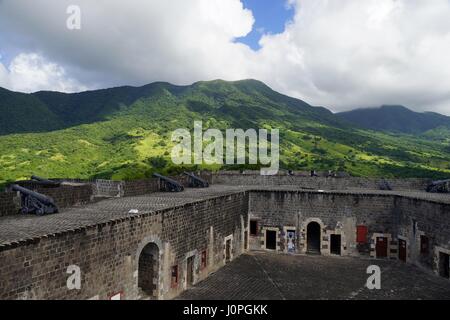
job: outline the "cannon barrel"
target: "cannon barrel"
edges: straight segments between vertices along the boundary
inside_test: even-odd
[[[433,186],[447,183],[450,183],[450,179],[445,180],[434,181],[430,184]]]
[[[165,182],[168,187],[169,191],[173,191],[180,192],[184,190],[184,187],[178,182],[174,180],[156,173],[154,173],[153,176]]]
[[[379,185],[379,189],[385,191],[392,191],[392,187],[391,186],[387,180],[383,178],[380,182]]]
[[[60,186],[61,183],[56,181],[54,181],[37,176],[33,175],[32,177],[31,175],[31,179],[34,180],[43,185],[52,186]]]
[[[426,189],[427,192],[438,193],[449,193],[450,185],[450,179],[446,180],[433,181],[431,184],[430,183]]]
[[[35,192],[25,188],[18,185],[12,185],[11,189],[14,191],[16,191],[28,196],[34,197],[35,198],[44,204],[49,206],[54,205],[54,200],[49,197],[45,195]]]
[[[207,188],[209,187],[209,183],[205,180],[201,178],[196,176],[192,173],[186,172],[183,173],[188,176],[191,180],[191,187],[196,187]]]

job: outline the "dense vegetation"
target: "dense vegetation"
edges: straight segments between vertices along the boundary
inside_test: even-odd
[[[183,87],[162,83],[156,83],[139,88],[125,87],[75,94],[44,92],[28,95],[14,93],[4,90],[0,90],[0,111],[2,115],[0,137],[0,183],[28,177],[33,173],[47,177],[135,179],[149,176],[155,171],[167,173],[184,169],[171,164],[170,153],[172,148],[171,133],[176,128],[192,128],[195,120],[202,120],[204,129],[211,128],[279,128],[281,135],[281,167],[300,170],[342,170],[358,176],[413,177],[428,177],[441,178],[450,177],[450,136],[444,127],[419,135],[394,134],[355,128],[326,109],[313,107],[302,101],[279,94],[260,82],[252,80],[233,82],[218,81],[202,82]],[[203,168],[220,169],[216,166],[202,165]],[[239,166],[225,167],[231,169]]]

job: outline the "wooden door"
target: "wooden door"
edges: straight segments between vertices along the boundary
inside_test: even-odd
[[[227,240],[226,242],[225,259],[227,264],[230,260],[231,262],[231,240]]]
[[[193,285],[194,279],[194,257],[192,256],[187,259],[187,285],[189,286]]]
[[[385,237],[377,237],[376,246],[376,257],[379,258],[386,258],[388,255],[388,239]]]
[[[398,242],[399,248],[399,260],[406,262],[407,256],[407,246],[406,241],[402,240],[399,240],[399,244]]]

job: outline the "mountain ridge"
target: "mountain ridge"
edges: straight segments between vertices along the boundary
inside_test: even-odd
[[[278,93],[262,82],[252,79],[242,80],[229,82],[220,79],[211,81],[199,81],[189,85],[176,85],[166,82],[155,82],[141,86],[124,86],[73,93],[65,93],[54,91],[39,91],[30,94],[11,91],[0,87],[0,111],[4,120],[0,122],[0,135],[20,133],[45,132],[67,128],[72,126],[91,123],[104,120],[118,111],[124,105],[130,105],[138,100],[160,94],[165,90],[176,96],[187,94],[191,91],[198,90],[205,86],[210,90],[228,84],[247,94],[252,94],[256,91],[263,92],[268,96],[272,96],[277,100],[284,99],[300,108],[316,108],[315,110],[330,117],[334,117],[328,109],[321,107],[314,107],[301,100]],[[28,109],[28,113],[21,113],[19,108],[11,108],[7,106],[15,98],[20,100],[22,107]],[[14,123],[20,124],[16,129],[8,119],[20,119]],[[47,118],[47,121],[35,121],[43,117]],[[9,99],[5,99],[4,95],[8,95]]]
[[[199,82],[186,86],[179,86],[158,82],[139,87],[126,86],[71,94],[43,91],[30,94],[13,93],[0,90],[0,102],[1,122],[9,125],[0,137],[0,182],[26,178],[34,174],[48,177],[77,178],[139,179],[151,176],[154,171],[170,173],[175,170],[218,169],[259,169],[258,165],[231,166],[207,165],[180,167],[171,164],[170,153],[174,144],[171,140],[171,132],[179,128],[193,129],[194,121],[203,121],[203,129],[216,128],[223,131],[230,128],[239,129],[276,128],[280,130],[281,151],[280,162],[281,168],[297,170],[326,170],[345,171],[357,176],[392,177],[427,177],[446,178],[450,176],[450,139],[437,139],[448,132],[444,129],[419,136],[370,131],[356,127],[325,108],[312,106],[304,101],[278,93],[263,83],[255,80],[247,80],[232,82],[216,80]]]
[[[404,106],[394,105],[385,105],[375,108],[367,108],[357,109],[345,112],[335,114],[342,119],[359,127],[372,130],[381,131],[397,132],[409,134],[422,134],[428,131],[442,126],[446,126],[450,127],[450,117],[434,112],[415,112]]]

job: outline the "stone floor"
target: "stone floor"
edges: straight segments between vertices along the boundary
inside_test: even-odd
[[[285,300],[302,300],[317,299],[322,300],[335,299],[339,300],[392,299],[405,299],[409,300],[426,299],[450,299],[450,281],[425,272],[412,265],[407,265],[398,261],[394,261],[337,257],[280,255],[266,252],[254,252],[241,256],[232,262],[192,288],[184,292],[178,299],[193,300]],[[366,272],[369,265],[378,265],[382,270],[381,283],[381,290],[370,290],[364,287],[369,276]]]

